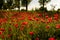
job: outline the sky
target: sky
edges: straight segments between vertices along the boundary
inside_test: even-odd
[[[52,1],[48,3],[45,7],[47,7],[48,10],[52,10],[53,7],[51,5],[55,6],[55,10],[58,10],[56,9],[60,8],[60,3],[59,5],[60,1],[60,0],[50,0]],[[39,0],[32,0],[28,6],[28,10],[34,9],[35,11],[35,8],[39,8],[40,6],[39,2],[37,1]],[[23,8],[22,6],[21,8]]]

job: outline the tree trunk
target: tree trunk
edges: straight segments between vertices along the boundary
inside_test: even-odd
[[[43,18],[44,16],[44,0],[43,1]]]
[[[0,0],[0,9],[2,9],[3,4],[3,0]]]
[[[26,0],[26,12],[28,9],[28,1]]]
[[[43,1],[43,9],[44,7],[44,0]]]
[[[21,6],[21,2],[20,2],[20,6]],[[21,0],[20,0],[21,1]]]
[[[20,0],[18,2],[18,9],[20,12]]]
[[[16,6],[18,9],[19,12],[20,10],[20,0],[16,0],[15,2]]]

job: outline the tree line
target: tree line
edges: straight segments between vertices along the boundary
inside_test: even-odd
[[[33,0],[6,0],[6,3],[5,0],[1,0],[3,1],[0,0],[0,10],[1,9],[5,10],[6,9],[14,9],[16,6],[19,10],[21,6],[27,7],[26,8],[26,12],[28,9],[28,7],[29,3]],[[44,6],[49,2],[52,0],[39,0],[40,5],[43,9],[44,11]]]

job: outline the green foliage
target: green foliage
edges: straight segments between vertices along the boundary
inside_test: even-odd
[[[41,6],[40,11],[44,11],[47,12],[47,8],[42,7]]]
[[[39,0],[40,5],[42,5],[43,9],[41,10],[45,10],[44,7],[47,3],[51,1],[52,0]]]
[[[22,6],[26,6],[26,2],[27,2],[27,6],[31,1],[32,0],[21,0],[22,4]]]
[[[7,3],[8,9],[9,7],[9,10],[12,5],[13,0],[12,2],[12,0],[8,0]]]
[[[3,4],[3,0],[0,0],[0,9],[2,9]]]
[[[21,9],[21,11],[27,11],[25,9]]]
[[[26,12],[28,9],[28,4],[32,1],[30,0],[21,0],[22,4],[22,6],[25,6],[26,8]]]
[[[58,9],[57,12],[60,13],[60,9]]]
[[[20,4],[20,0],[15,0],[15,4],[18,8]]]
[[[52,0],[39,0],[39,2],[42,6],[44,4],[45,5]]]

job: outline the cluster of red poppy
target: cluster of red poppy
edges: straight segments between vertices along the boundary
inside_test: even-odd
[[[43,32],[43,29],[45,32],[48,32],[49,37],[48,40],[56,40],[57,38],[54,37],[52,34],[50,34],[53,31],[54,33],[57,29],[59,30],[60,29],[60,19],[59,19],[59,14],[56,13],[56,14],[53,15],[53,16],[49,16],[47,13],[46,14],[45,13],[43,18],[43,14],[42,13],[34,12],[33,14],[31,12],[21,12],[19,13],[19,12],[12,12],[10,14],[8,14],[9,12],[7,14],[9,15],[6,15],[6,12],[5,15],[4,15],[5,17],[4,18],[0,18],[0,37],[2,37],[2,39],[6,39],[7,37],[11,39],[11,37],[13,36],[13,40],[16,40],[14,39],[15,37],[20,40],[21,39],[22,40],[24,37],[27,37],[28,39],[33,39],[33,38],[31,38],[31,36],[35,36],[35,39],[34,40],[40,40],[41,38],[40,37],[37,37],[38,35],[42,35],[42,34],[40,34],[40,31],[42,31]],[[27,37],[28,35],[29,37]],[[51,28],[53,28],[51,29]],[[17,36],[17,35],[19,35]],[[44,35],[43,36],[44,37]],[[14,37],[14,36],[16,36]],[[18,38],[18,37],[20,37]],[[6,15],[6,16],[5,15]],[[51,31],[52,30],[52,31]],[[51,32],[50,31],[51,31]],[[30,36],[29,35],[30,35]],[[51,35],[52,35],[52,36]],[[21,38],[22,37],[22,38]]]

